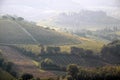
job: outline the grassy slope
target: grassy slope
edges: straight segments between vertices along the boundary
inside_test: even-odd
[[[30,44],[35,43],[31,37],[27,34],[26,33],[25,31],[20,28],[20,26],[21,26],[27,30],[38,42],[38,43],[45,44],[52,44],[56,45],[61,44],[68,44],[79,43],[81,42],[73,37],[65,35],[63,33],[55,31],[48,29],[47,29],[33,25],[33,24],[23,21],[19,22],[21,21],[18,22],[17,20],[17,22],[9,20],[0,20],[0,43],[5,43],[10,44],[8,43],[16,44],[20,43],[24,44],[28,44],[28,43]]]
[[[23,23],[19,22],[19,24],[21,24],[27,31],[31,33],[38,42],[47,45],[45,44],[50,45],[54,45],[67,44],[80,43],[80,41],[75,38],[76,37],[66,35],[60,32],[59,32],[52,30],[43,28],[39,26],[35,26],[26,22],[21,22]]]
[[[0,68],[0,80],[9,80],[16,79],[14,77],[9,74],[9,73],[5,71]]]
[[[0,20],[0,43],[14,43],[12,44],[16,43],[14,44],[21,43],[33,43],[33,41],[23,30],[18,27],[19,25],[12,21],[8,20]]]

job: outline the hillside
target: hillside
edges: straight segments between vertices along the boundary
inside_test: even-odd
[[[48,71],[44,71],[39,69],[36,65],[33,60],[28,57],[21,54],[22,53],[8,46],[0,46],[1,51],[2,49],[2,54],[5,59],[11,61],[14,65],[14,70],[17,71],[18,75],[19,78],[23,73],[29,73],[34,75],[34,77],[46,78],[46,76],[48,77],[52,77],[56,76],[52,73]]]
[[[34,41],[30,38],[32,37],[30,37],[18,26],[21,26],[16,23],[16,22],[8,20],[0,20],[0,43],[13,44],[20,43],[24,43],[22,42],[27,43],[34,43]]]
[[[44,28],[40,26],[36,26],[25,22],[19,22],[19,24],[25,28],[30,34],[31,32],[32,37],[33,35],[35,39],[40,43],[44,44],[48,44],[52,45],[53,43],[53,45],[68,44],[80,43],[80,42],[76,37],[72,35],[67,33],[67,34],[63,32],[59,32],[54,30],[52,30],[48,28]]]
[[[56,45],[61,44],[67,44],[80,43],[79,39],[78,41],[74,36],[68,36],[61,32],[58,32],[54,30],[48,29],[43,28],[39,26],[36,26],[36,25],[26,21],[18,21],[6,19],[3,20],[2,18],[0,21],[0,43],[5,44],[44,44],[44,45],[48,44],[52,44]]]

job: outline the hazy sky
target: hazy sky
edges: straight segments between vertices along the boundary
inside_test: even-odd
[[[64,12],[79,12],[81,10],[102,10],[107,12],[108,14],[109,15],[114,16],[118,18],[120,18],[120,0],[0,0],[0,13],[3,14],[3,13],[8,14],[16,15],[24,17],[27,19],[32,20],[37,20],[44,19],[50,16],[51,16]]]

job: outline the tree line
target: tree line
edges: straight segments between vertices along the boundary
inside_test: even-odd
[[[78,67],[77,65],[73,64],[69,65],[67,68],[67,73],[68,71],[67,77],[66,75],[67,80],[120,80],[120,66],[106,66],[102,67],[92,68]]]

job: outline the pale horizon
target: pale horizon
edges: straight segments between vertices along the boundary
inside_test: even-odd
[[[52,16],[58,15],[59,13],[63,13],[63,12],[67,13],[72,12],[80,12],[82,10],[88,10],[99,11],[103,11],[107,13],[109,15],[116,18],[120,19],[120,10],[119,12],[120,7],[119,0],[98,0],[100,1],[96,0],[1,0],[0,3],[0,14],[6,14],[15,15],[23,17],[28,20],[34,21],[38,21],[44,19],[46,19]]]

